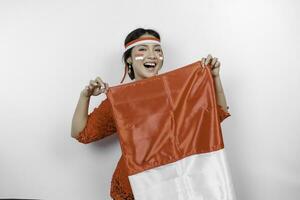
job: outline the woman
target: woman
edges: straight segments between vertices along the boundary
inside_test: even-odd
[[[90,82],[82,91],[72,120],[72,137],[77,139],[80,143],[88,143],[99,140],[116,132],[115,123],[112,114],[111,105],[107,98],[101,102],[101,104],[88,115],[88,111],[89,101],[91,96],[97,96],[102,93],[106,93],[109,85],[101,80],[100,76]],[[163,64],[164,57],[160,42],[160,35],[155,30],[139,28],[129,33],[124,42],[125,47],[125,51],[123,55],[123,60],[125,64],[125,72],[121,82],[122,83],[127,72],[131,80],[140,80],[157,75]],[[127,200],[134,199],[128,178],[125,165],[123,155],[122,155],[118,163],[112,178],[110,196],[116,200]],[[215,84],[220,117],[224,119],[230,115],[227,111],[228,108],[226,102],[219,75],[220,63],[217,58],[213,58],[210,54],[208,57],[201,60],[203,66],[210,64]]]

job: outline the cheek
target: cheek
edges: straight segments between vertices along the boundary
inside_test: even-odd
[[[137,60],[143,60],[144,58],[144,54],[142,53],[138,53],[134,55],[134,59]]]
[[[159,60],[162,60],[160,61],[164,60],[164,59],[163,55],[159,55]]]
[[[163,53],[161,51],[158,55],[159,59],[161,60],[165,59],[163,57]]]

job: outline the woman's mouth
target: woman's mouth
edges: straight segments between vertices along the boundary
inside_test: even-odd
[[[146,62],[145,64],[144,62],[144,67],[145,67],[147,71],[152,72],[156,71],[155,70],[155,68],[157,64],[153,62]]]
[[[147,62],[143,64],[145,65],[144,66],[147,68],[155,68],[156,64],[157,63],[151,62]]]

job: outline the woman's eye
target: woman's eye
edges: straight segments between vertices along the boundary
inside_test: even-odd
[[[156,51],[161,52],[161,49],[156,49]]]
[[[142,48],[140,49],[139,50],[139,51],[143,51],[147,49]]]

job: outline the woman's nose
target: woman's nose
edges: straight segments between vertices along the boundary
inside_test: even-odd
[[[154,52],[155,51],[151,50],[150,49],[148,57],[151,58],[155,58],[156,57]]]

